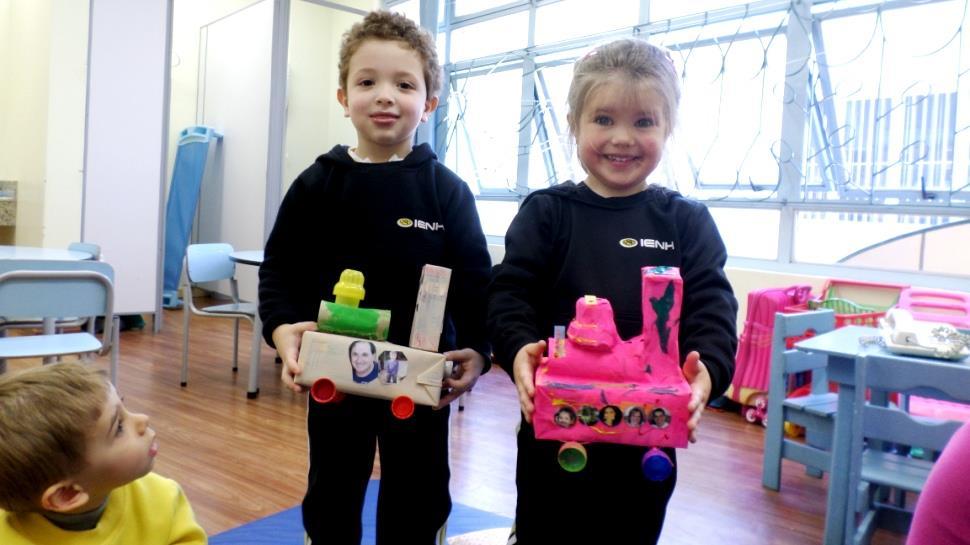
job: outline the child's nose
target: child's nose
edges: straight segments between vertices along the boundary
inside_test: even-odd
[[[149,426],[149,417],[144,414],[133,414],[131,417],[135,424],[136,430],[140,435],[145,433]]]
[[[377,102],[383,104],[388,104],[393,103],[393,96],[391,86],[385,85],[381,85],[378,90],[376,97]]]
[[[613,129],[611,136],[613,143],[618,144],[631,144],[634,140],[633,135],[631,130],[625,127],[618,126]]]

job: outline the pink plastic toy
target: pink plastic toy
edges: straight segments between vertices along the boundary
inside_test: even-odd
[[[943,322],[962,329],[970,329],[970,294],[958,292],[917,288],[906,288],[901,291],[897,307],[909,310],[915,320],[920,321]]]
[[[747,296],[747,313],[736,356],[736,368],[732,383],[726,395],[742,405],[742,413],[747,421],[751,423],[761,422],[766,425],[767,397],[771,355],[771,346],[775,315],[794,305],[803,305],[809,300],[811,287],[807,285],[794,285],[789,287],[773,288],[764,288],[753,290]]]
[[[658,447],[686,448],[688,441],[687,419],[690,390],[680,368],[678,337],[682,295],[682,282],[677,267],[643,267],[642,272],[643,334],[625,341],[618,337],[611,304],[605,299],[587,296],[576,301],[576,315],[564,335],[560,325],[555,337],[549,340],[549,352],[537,368],[534,423],[536,439],[566,441],[559,453],[559,464],[568,471],[580,471],[585,467],[586,457],[582,442],[605,442],[654,447],[643,458],[644,475],[651,480],[665,480],[672,469],[671,461]]]

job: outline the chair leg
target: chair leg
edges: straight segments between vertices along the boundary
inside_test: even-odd
[[[183,306],[182,310],[183,314],[183,335],[182,358],[182,364],[180,376],[180,385],[184,388],[187,384],[188,364],[189,334],[190,316],[191,312],[188,301]],[[192,296],[189,291],[189,296]]]
[[[763,472],[762,481],[764,487],[776,491],[780,491],[781,461],[781,454],[784,438],[784,432],[783,428],[784,424],[783,417],[779,410],[778,416],[769,415],[767,427],[764,434],[765,441],[764,446]]]
[[[257,397],[259,393],[258,379],[261,344],[262,336],[261,338],[262,324],[258,314],[253,318],[253,324],[251,348],[251,357],[249,373],[249,384],[246,397],[252,399]]]
[[[805,466],[805,471],[807,476],[818,478],[822,478],[824,472],[822,469],[809,466]]]
[[[239,330],[240,318],[234,319],[233,342],[233,351],[232,370],[234,373],[238,372],[238,346]]]
[[[55,318],[43,318],[42,331],[44,335],[53,335],[56,331],[55,322]],[[46,356],[42,358],[43,364],[47,364],[56,362],[59,358],[55,356]]]
[[[120,345],[120,317],[116,315],[113,319],[112,343],[110,355],[110,375],[112,384],[117,385],[118,368]]]

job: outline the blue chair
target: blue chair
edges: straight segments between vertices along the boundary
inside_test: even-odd
[[[90,254],[93,261],[101,261],[101,249],[100,245],[92,243],[76,242],[69,243],[67,250],[71,251],[82,252]],[[59,333],[65,328],[75,326],[86,326],[88,331],[93,334],[96,328],[96,321],[93,319],[80,318],[75,320],[60,321],[56,324]]]
[[[835,326],[834,310],[820,310],[795,314],[777,313],[773,328],[763,469],[763,486],[776,491],[780,489],[781,471],[781,459],[786,458],[805,465],[808,474],[819,477],[830,467],[832,435],[837,404],[837,394],[829,393],[826,369],[827,357],[786,348],[786,339],[803,335],[810,331],[817,335],[833,330]],[[810,370],[812,374],[811,394],[802,397],[787,398],[791,376]],[[805,443],[785,437],[785,422],[805,427],[806,432]]]
[[[190,314],[204,316],[234,319],[234,323],[232,371],[238,371],[238,350],[239,320],[244,318],[253,323],[253,329],[247,397],[254,398],[258,396],[258,374],[262,325],[259,318],[257,305],[253,303],[241,302],[238,296],[238,288],[235,276],[235,263],[229,258],[234,249],[228,243],[209,243],[188,245],[184,259],[185,281],[183,296],[186,304],[184,310],[182,367],[181,372],[181,386],[187,386],[188,370]],[[228,279],[231,291],[232,303],[208,306],[200,308],[195,305],[192,289],[194,284]]]
[[[47,361],[63,355],[111,354],[110,369],[112,383],[116,381],[118,369],[118,328],[113,309],[113,269],[109,264],[95,261],[0,260],[0,329],[41,327],[41,334],[0,337],[0,360],[36,357],[43,357]],[[105,316],[101,340],[90,331],[57,334],[54,325],[63,322],[64,318]]]
[[[888,404],[888,394],[894,392],[953,401],[970,402],[970,383],[967,379],[966,364],[908,358],[904,362],[897,356],[868,355],[857,357],[855,368],[855,396],[853,402],[851,454],[845,534],[845,544],[868,544],[877,526],[899,533],[907,533],[913,512],[905,505],[906,492],[921,493],[933,464],[932,459],[922,459],[913,455],[913,449],[918,448],[930,453],[941,451],[963,422],[916,417]],[[870,402],[866,402],[867,387],[870,391]]]

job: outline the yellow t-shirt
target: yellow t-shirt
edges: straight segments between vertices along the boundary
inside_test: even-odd
[[[9,513],[0,509],[0,544],[7,545],[189,545],[206,545],[207,537],[196,521],[186,497],[176,482],[153,473],[149,474],[112,491],[104,512],[96,528],[82,531],[71,531],[60,529],[38,513]]]

